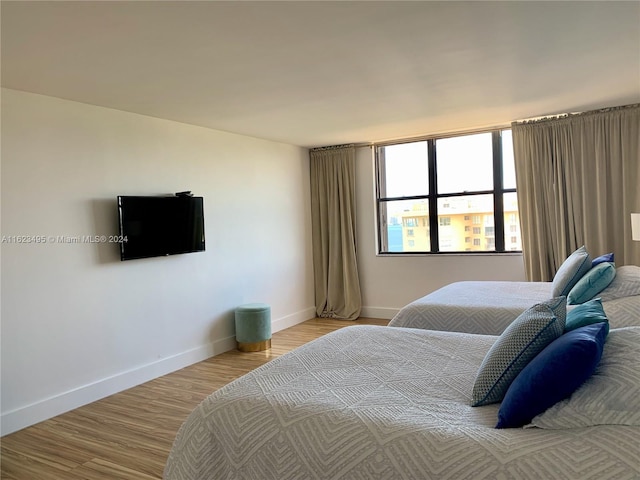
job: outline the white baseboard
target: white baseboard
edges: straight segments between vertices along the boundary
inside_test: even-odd
[[[360,316],[369,318],[386,319],[390,320],[398,313],[399,309],[398,308],[376,307],[364,306],[361,308],[361,312]]]
[[[209,344],[139,367],[114,375],[43,400],[2,414],[0,421],[0,435],[6,435],[77,408],[183,368],[229,350],[236,348],[235,337],[228,337]]]
[[[123,372],[45,399],[38,402],[3,413],[0,418],[0,436],[6,435],[109,396],[186,367],[214,356],[236,348],[235,336],[231,336],[214,342],[152,363]],[[315,306],[303,310],[276,320],[272,322],[272,332],[276,332],[311,319],[315,317]]]
[[[231,336],[214,342],[152,363],[123,372],[42,400],[32,404],[3,413],[0,418],[0,436],[6,435],[109,396],[133,387],[222,353],[236,348],[235,336]],[[272,332],[276,332],[316,317],[315,307],[310,307],[272,322]]]
[[[272,321],[272,333],[274,333],[298,324],[316,317],[316,311],[315,307],[310,307],[305,309],[274,321]]]

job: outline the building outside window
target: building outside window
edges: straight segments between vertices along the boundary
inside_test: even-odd
[[[507,129],[479,133],[383,144],[375,146],[376,153],[378,253],[508,252],[521,249],[511,132]],[[473,246],[469,247],[469,221],[473,227]],[[397,240],[400,234],[403,242]]]

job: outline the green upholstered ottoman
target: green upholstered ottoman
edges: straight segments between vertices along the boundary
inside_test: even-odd
[[[235,311],[235,320],[237,348],[241,351],[246,352],[252,352],[265,350],[271,348],[271,312],[269,304],[259,303],[252,303],[239,306]]]

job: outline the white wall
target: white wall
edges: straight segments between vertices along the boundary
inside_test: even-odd
[[[435,290],[451,282],[467,280],[506,280],[525,281],[525,276],[522,254],[490,255],[455,255],[451,254],[398,257],[376,255],[375,194],[373,149],[369,147],[358,148],[356,157],[357,221],[357,250],[363,302],[362,316],[391,319],[402,306]]]
[[[233,319],[233,307],[246,302],[266,302],[272,305],[273,332],[314,317],[308,154],[305,149],[168,121],[2,88],[2,235],[76,236],[117,234],[117,194],[161,194],[190,189],[205,199],[206,252],[171,257],[120,262],[116,244],[1,244],[1,391],[2,435],[16,430],[235,347]],[[455,280],[525,280],[521,255],[451,255],[396,257],[376,257],[373,161],[371,148],[357,149],[357,203],[358,253],[364,316],[390,319],[403,305]]]
[[[121,262],[116,244],[2,244],[1,391],[2,433],[5,434],[234,347],[233,307],[246,302],[266,302],[272,306],[273,332],[314,316],[308,153],[301,148],[38,95],[2,89],[2,235],[108,235],[117,233],[117,194],[158,194],[189,190],[205,198],[206,252]]]

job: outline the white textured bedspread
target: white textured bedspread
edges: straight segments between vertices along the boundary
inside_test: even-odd
[[[624,297],[606,301],[603,301],[603,307],[611,328],[620,328],[640,325],[640,295],[633,295],[635,296]]]
[[[403,307],[390,322],[389,326],[495,335],[499,335],[520,313],[537,303],[551,298],[552,282],[473,281],[462,281],[447,285]]]
[[[450,284],[410,303],[401,309],[390,322],[388,326],[494,335],[500,335],[508,325],[524,311],[535,304],[552,298],[552,282],[473,281],[463,281]],[[603,307],[612,328],[618,328],[640,325],[640,295],[636,295],[603,302]],[[569,304],[568,309],[576,307]]]
[[[639,479],[640,467],[637,456],[640,439],[639,427],[603,426],[566,430],[519,429],[495,430],[498,405],[474,408],[469,406],[472,386],[478,367],[496,337],[411,329],[368,326],[350,326],[329,334],[268,363],[213,393],[192,412],[179,432],[167,462],[164,478],[170,480],[243,479],[269,480],[344,479],[598,479]]]

